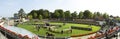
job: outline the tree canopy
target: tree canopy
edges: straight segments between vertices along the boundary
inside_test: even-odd
[[[63,19],[72,19],[70,18],[75,19],[94,19],[100,17],[102,17],[106,19],[109,18],[109,15],[106,13],[101,14],[100,12],[96,12],[92,13],[92,12],[88,10],[84,10],[83,12],[81,11],[78,13],[75,11],[71,13],[69,10],[65,11],[61,9],[57,9],[53,11],[55,12],[50,12],[49,10],[45,9],[40,9],[38,10],[33,10],[28,13],[27,16],[32,19],[47,19],[52,18],[61,19],[65,18]],[[20,13],[25,13],[23,9],[20,9],[19,14],[19,15],[23,15]]]

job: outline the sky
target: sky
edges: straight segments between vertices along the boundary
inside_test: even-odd
[[[64,11],[68,10],[72,12],[77,11],[78,12],[86,10],[90,10],[92,12],[97,12],[98,11],[102,13],[108,13],[110,15],[116,16],[120,16],[120,1],[118,0],[0,0],[0,16],[7,17],[12,17],[14,13],[18,13],[18,12],[22,7],[26,13],[28,13],[32,10],[46,9],[52,12],[56,9],[63,9]]]

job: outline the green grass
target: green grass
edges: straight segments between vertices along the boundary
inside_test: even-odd
[[[88,31],[82,30],[72,29],[72,33],[64,33],[66,34],[55,33],[51,32],[46,29],[42,28],[41,27],[39,31],[37,31],[34,27],[34,25],[21,24],[18,25],[18,26],[25,29],[30,31],[36,34],[42,35],[45,36],[46,35],[46,31],[47,32],[53,33],[56,37],[67,37],[73,35],[83,34],[87,34],[91,32],[95,32],[99,30],[100,28],[100,27],[92,25],[92,31]],[[85,27],[89,27],[89,25],[81,24],[68,23],[65,23],[67,24],[61,27],[62,28],[57,28],[58,30],[67,29],[71,27],[72,26],[76,26]],[[51,22],[49,23],[52,24],[63,25],[63,23]]]

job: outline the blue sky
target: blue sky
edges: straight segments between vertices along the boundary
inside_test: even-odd
[[[120,16],[119,12],[120,14],[120,7],[119,3],[120,5],[119,0],[0,0],[0,16],[9,17],[9,16],[13,16],[13,14],[18,12],[20,8],[23,8],[26,13],[29,13],[31,10],[36,9],[34,10],[43,9],[47,9],[51,11],[52,12],[56,9],[70,10],[71,12],[75,11],[80,12],[80,11],[89,10],[93,12],[99,11],[100,12],[104,13],[105,12],[111,15],[118,16]]]

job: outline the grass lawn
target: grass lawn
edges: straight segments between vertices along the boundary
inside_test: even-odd
[[[64,33],[66,34],[55,33],[51,32],[46,29],[42,28],[41,27],[39,31],[37,31],[34,27],[34,25],[23,24],[19,24],[18,27],[20,27],[30,31],[36,34],[38,34],[44,36],[46,35],[46,31],[47,32],[53,33],[56,37],[68,37],[72,35],[85,34],[87,34],[91,32],[95,32],[99,30],[100,28],[100,27],[92,25],[92,31],[88,31],[82,30],[72,29],[72,33]],[[72,26],[76,26],[85,27],[89,27],[89,25],[83,24],[79,24],[69,23],[65,23],[67,24],[57,29],[59,30],[66,29],[67,29],[71,27]],[[49,23],[52,24],[63,25],[63,23],[51,22]]]

